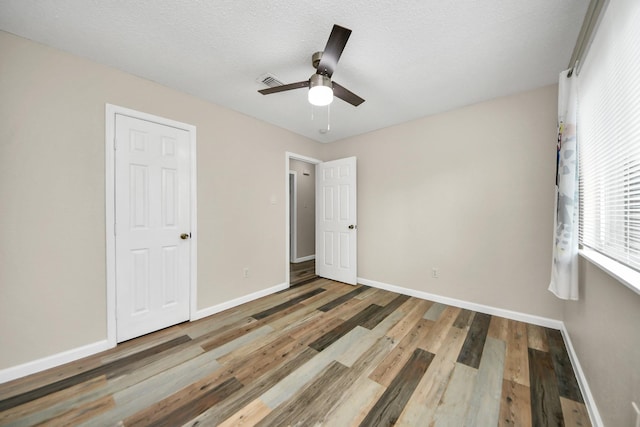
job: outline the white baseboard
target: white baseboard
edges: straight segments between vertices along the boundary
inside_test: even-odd
[[[358,278],[358,283],[365,285],[390,291],[453,306],[471,310],[491,315],[495,315],[510,319],[524,322],[560,330],[563,325],[563,321],[509,310],[475,303],[425,292],[384,283],[362,278]]]
[[[574,370],[584,401],[586,407],[590,416],[591,422],[594,427],[600,427],[605,426],[603,422],[596,405],[585,375],[580,364],[579,360],[571,341],[569,333],[564,323],[562,325],[561,332]]]
[[[316,259],[315,258],[315,254],[313,255],[306,256],[304,257],[296,258],[291,262],[295,263],[299,263],[308,261]]]
[[[255,292],[229,301],[197,311],[191,317],[191,322],[220,312],[240,305],[254,300],[271,294],[288,288],[289,286],[286,282],[278,285]]]
[[[107,340],[102,340],[97,342],[59,353],[16,366],[0,370],[0,384],[35,373],[71,362],[97,353],[113,347]]]

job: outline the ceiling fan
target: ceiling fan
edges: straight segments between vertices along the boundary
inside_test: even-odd
[[[308,99],[311,104],[321,106],[330,104],[335,96],[355,106],[362,104],[365,100],[337,83],[330,80],[349,37],[352,31],[338,25],[334,25],[326,45],[324,51],[312,54],[312,65],[317,71],[307,80],[260,90],[258,92],[265,95],[301,88],[309,88]]]

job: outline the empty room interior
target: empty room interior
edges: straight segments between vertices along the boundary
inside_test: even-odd
[[[640,426],[640,29],[640,3],[636,0],[399,1],[255,2],[2,0],[0,12],[0,425],[449,426]]]

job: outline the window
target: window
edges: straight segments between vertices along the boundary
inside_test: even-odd
[[[577,130],[579,148],[580,242],[584,247],[590,248],[638,273],[640,269],[640,24],[640,0],[611,0],[603,16],[592,45],[578,76],[578,107]],[[640,288],[640,283],[634,283],[635,287]]]

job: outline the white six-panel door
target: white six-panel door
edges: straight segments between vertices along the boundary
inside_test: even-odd
[[[354,285],[357,281],[357,220],[356,197],[356,157],[342,159],[318,164],[316,169],[316,275]]]
[[[115,141],[116,148],[115,181],[116,307],[117,341],[121,342],[189,319],[190,265],[190,158],[189,135],[187,131],[164,125],[118,114],[116,118]]]

